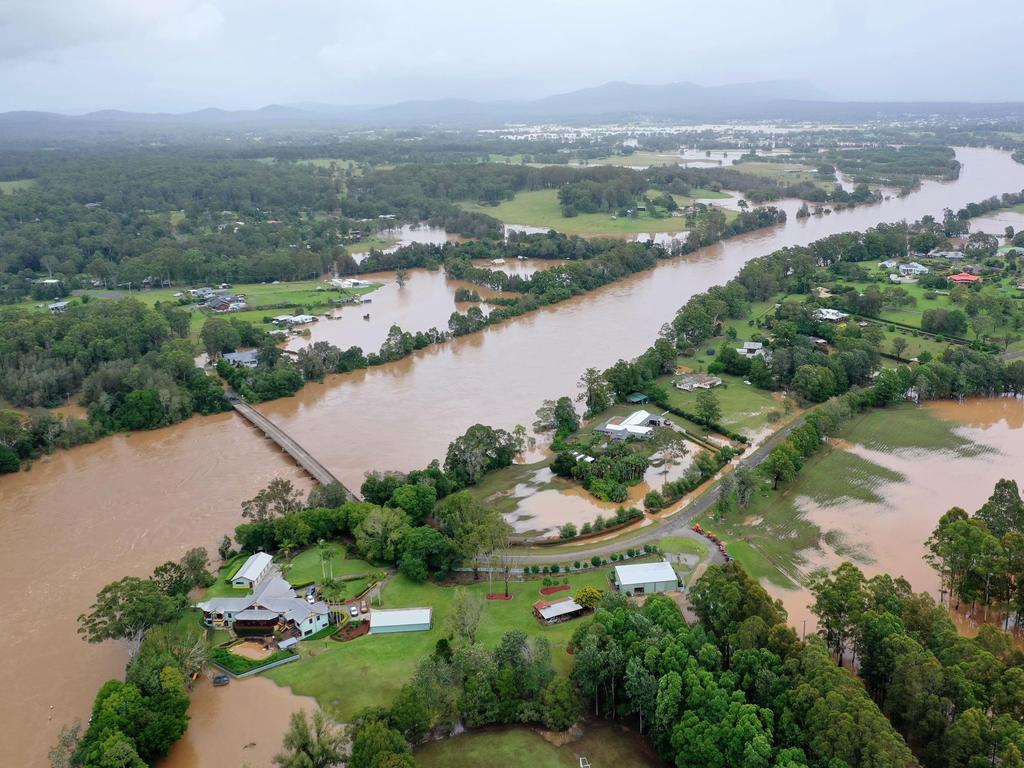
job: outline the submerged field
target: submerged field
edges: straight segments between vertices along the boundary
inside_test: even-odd
[[[678,217],[654,218],[643,212],[631,217],[615,217],[607,213],[583,213],[573,217],[563,217],[556,190],[551,189],[518,193],[513,199],[494,206],[482,206],[475,203],[465,203],[461,206],[467,210],[487,214],[506,223],[556,230],[567,234],[586,235],[623,235],[686,231],[685,219]],[[736,212],[726,211],[727,216],[735,218]]]

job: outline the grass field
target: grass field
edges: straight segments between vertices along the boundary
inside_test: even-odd
[[[343,721],[363,707],[388,704],[413,673],[419,660],[431,654],[438,640],[447,636],[445,624],[455,590],[430,583],[418,584],[398,575],[384,588],[381,607],[388,608],[430,606],[433,610],[431,631],[364,636],[344,644],[328,639],[302,643],[302,661],[267,672],[266,676],[300,694],[313,696],[334,716]],[[532,616],[532,603],[539,599],[540,580],[511,584],[512,601],[486,601],[477,639],[487,647],[494,647],[505,632],[519,628],[532,637],[545,637],[550,641],[555,670],[566,674],[573,660],[564,648],[580,620],[571,621],[550,627],[541,626]],[[608,569],[571,575],[568,579],[573,591],[587,585],[608,589]],[[503,584],[497,580],[489,590],[486,578],[465,588],[482,596],[489,591],[502,592]]]
[[[284,563],[282,571],[292,585],[312,582],[323,583],[325,568],[328,576],[333,573],[335,578],[360,574],[369,574],[379,570],[366,561],[348,557],[344,547],[336,542],[329,542],[323,547],[329,556],[322,567],[319,547],[314,546],[296,555]],[[355,595],[356,589],[350,593]]]
[[[701,560],[705,559],[707,555],[707,548],[698,542],[686,537],[680,536],[664,536],[658,540],[657,545],[661,551],[665,553],[695,555]]]
[[[645,213],[641,213],[634,217],[614,217],[606,213],[588,213],[566,218],[562,216],[556,190],[538,190],[516,194],[514,199],[495,206],[482,206],[475,203],[461,203],[464,209],[489,215],[509,224],[517,224],[552,229],[568,234],[585,235],[623,235],[665,232],[680,232],[686,229],[685,221],[680,217],[652,218]],[[727,216],[736,217],[736,212],[727,211]]]
[[[416,764],[422,768],[477,768],[481,766],[499,766],[503,768],[578,768],[580,756],[587,757],[594,766],[616,766],[620,768],[655,768],[664,764],[654,756],[638,734],[623,727],[604,722],[595,723],[587,722],[582,737],[562,746],[554,746],[534,730],[523,726],[494,728],[466,733],[457,737],[428,744],[415,751]]]
[[[765,428],[783,413],[783,401],[774,393],[743,383],[743,378],[726,374],[718,374],[724,384],[712,390],[722,410],[721,425],[740,433],[749,436]],[[669,403],[673,406],[694,412],[698,391],[690,392],[679,390],[670,383],[679,376],[672,375],[660,378],[656,382],[669,392]]]
[[[809,166],[795,163],[784,163],[752,161],[734,164],[733,168],[738,171],[789,183],[797,183],[807,181],[830,188],[835,185],[831,180],[825,179],[817,173],[815,169]]]
[[[826,507],[852,501],[878,503],[883,500],[879,490],[883,485],[903,481],[901,475],[841,448],[830,446],[808,459],[796,479],[773,492],[766,484],[754,497],[748,508],[734,518],[715,521],[713,510],[699,522],[726,540],[730,554],[753,576],[786,587],[806,579],[801,551],[816,547],[823,538],[833,550],[854,560],[870,560],[870,553],[853,548],[844,549],[842,534],[837,531],[823,531],[806,519],[801,508],[801,499]],[[938,418],[925,409],[907,405],[871,411],[854,419],[839,436],[844,440],[886,453],[910,449],[948,452],[954,455],[973,456],[984,450],[953,432],[953,425]]]
[[[8,193],[31,188],[37,186],[37,181],[34,179],[17,179],[19,180],[0,181],[0,193]]]

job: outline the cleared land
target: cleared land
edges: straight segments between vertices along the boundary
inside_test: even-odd
[[[430,583],[414,583],[398,574],[383,590],[381,608],[428,607],[433,609],[433,628],[429,631],[366,636],[344,643],[329,639],[302,642],[302,661],[267,672],[266,676],[302,695],[312,695],[336,718],[344,721],[363,707],[388,704],[414,672],[418,661],[432,653],[438,640],[448,635],[445,626],[455,589]],[[541,626],[533,617],[531,604],[540,598],[541,581],[534,580],[509,585],[514,598],[508,601],[485,601],[477,639],[487,647],[494,647],[505,632],[519,628],[532,637],[544,637],[550,642],[555,670],[566,674],[571,666],[571,658],[565,647],[580,620],[571,621],[549,627]],[[588,585],[607,590],[609,570],[601,569],[567,577],[573,591]],[[486,593],[504,591],[500,580],[489,585],[484,579],[465,588],[483,597]]]
[[[0,181],[0,193],[8,193],[20,190],[28,189],[36,186],[38,182],[34,179],[17,179],[19,180]]]
[[[467,733],[451,739],[431,743],[415,751],[416,764],[424,768],[477,768],[481,766],[500,766],[504,768],[579,768],[579,757],[587,757],[594,766],[616,766],[620,768],[655,768],[664,764],[654,756],[638,734],[612,724],[587,722],[583,737],[562,746],[554,746],[534,730],[524,727],[497,728]]]
[[[885,484],[903,482],[903,476],[833,444],[807,460],[797,478],[773,492],[767,482],[754,497],[747,509],[725,520],[714,519],[714,509],[698,521],[726,540],[730,554],[754,577],[767,580],[786,588],[806,580],[805,561],[800,552],[818,546],[823,539],[835,551],[853,560],[870,561],[871,552],[845,545],[840,531],[822,531],[805,517],[801,506],[806,502],[828,507],[852,501],[881,503],[880,489]],[[925,409],[907,405],[872,411],[851,421],[838,437],[842,440],[886,453],[909,449],[944,451],[963,456],[977,455],[982,449],[954,433],[954,425],[938,418]]]
[[[678,217],[653,218],[645,212],[629,217],[614,217],[607,213],[583,213],[571,218],[562,216],[556,190],[551,189],[518,193],[513,199],[494,206],[484,206],[474,203],[461,203],[465,210],[487,214],[508,224],[516,224],[556,230],[563,233],[589,236],[594,235],[607,235],[616,236],[647,233],[678,232],[687,230],[684,218]],[[731,218],[737,215],[734,211],[726,211],[726,215]]]
[[[784,401],[780,394],[744,384],[742,377],[724,374],[716,374],[724,383],[712,390],[721,408],[722,414],[720,424],[749,437],[780,420],[783,414]],[[692,413],[696,411],[697,390],[689,392],[677,389],[671,382],[680,375],[672,375],[659,378],[656,382],[669,392],[669,404]],[[702,434],[704,430],[698,427],[698,434]]]

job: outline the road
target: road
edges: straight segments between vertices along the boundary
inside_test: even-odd
[[[721,563],[725,560],[716,544],[691,530],[693,519],[709,510],[718,499],[720,488],[717,481],[710,489],[671,516],[627,539],[612,539],[589,546],[584,545],[577,548],[549,550],[547,554],[531,554],[516,556],[521,564],[542,564],[569,558],[588,561],[593,555],[606,556],[630,547],[641,546],[666,536],[681,536],[700,543],[707,549],[710,562]],[[805,423],[805,418],[801,417],[777,432],[741,462],[752,469],[757,467],[768,455],[774,447],[787,438],[791,432]],[[545,548],[533,547],[537,551],[543,553]]]

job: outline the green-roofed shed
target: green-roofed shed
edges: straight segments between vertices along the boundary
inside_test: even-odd
[[[644,393],[634,392],[627,396],[626,400],[631,404],[646,404],[649,400],[648,396]]]

